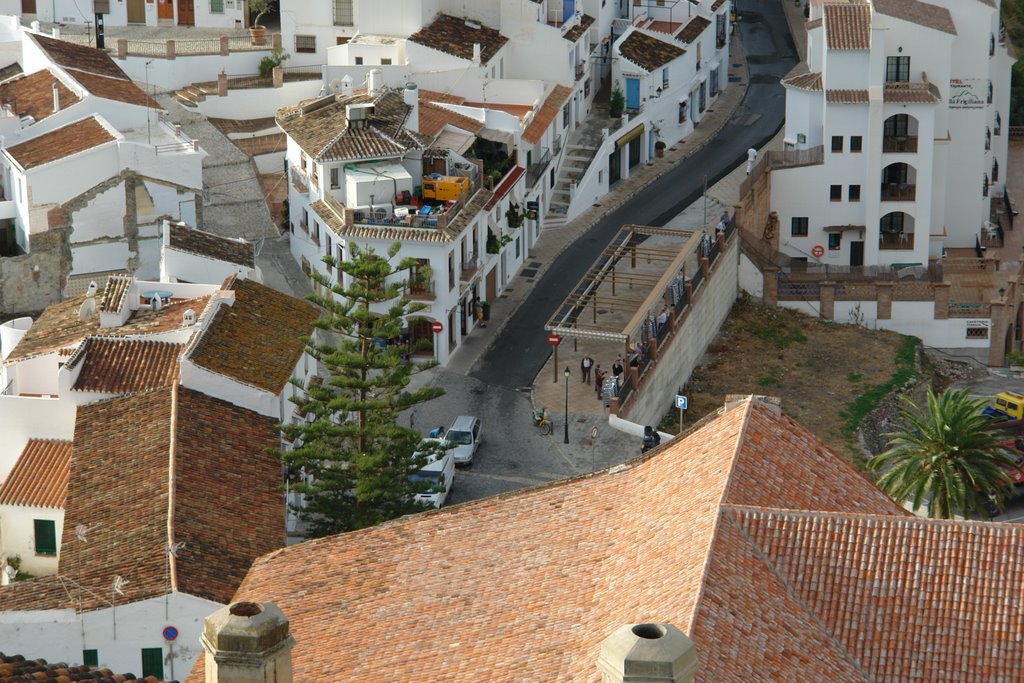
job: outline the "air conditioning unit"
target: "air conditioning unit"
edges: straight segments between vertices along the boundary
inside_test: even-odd
[[[375,106],[370,103],[365,103],[361,104],[350,104],[346,106],[346,117],[351,121],[363,121],[373,114],[375,110]]]

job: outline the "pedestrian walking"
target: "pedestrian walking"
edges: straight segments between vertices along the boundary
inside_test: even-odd
[[[749,148],[747,154],[747,159],[746,174],[749,176],[752,171],[757,155],[757,150],[753,148]]]
[[[586,384],[590,384],[590,378],[591,368],[594,363],[593,359],[589,355],[585,355],[581,361],[581,366],[582,382]]]
[[[485,317],[482,304],[478,302],[475,307],[475,314],[478,322],[478,326],[482,328],[486,327]]]
[[[611,367],[612,374],[615,380],[616,388],[620,386],[621,382],[620,377],[624,372],[624,368],[621,356],[617,356]]]
[[[594,371],[594,381],[596,393],[598,400],[602,400],[603,390],[603,386],[606,374],[601,368],[601,367],[598,363]]]

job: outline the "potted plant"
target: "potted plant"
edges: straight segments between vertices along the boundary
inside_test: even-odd
[[[664,155],[664,151],[666,147],[666,143],[661,140],[657,140],[654,145],[657,158],[662,158]]]
[[[249,9],[252,20],[249,30],[253,45],[265,45],[266,28],[260,25],[260,21],[274,6],[275,0],[248,0]]]
[[[612,118],[619,118],[621,117],[625,107],[625,100],[624,95],[620,87],[616,84],[610,96],[609,105],[609,113]]]

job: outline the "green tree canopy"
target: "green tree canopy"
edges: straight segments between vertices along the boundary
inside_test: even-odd
[[[383,343],[398,338],[408,318],[426,306],[403,298],[406,287],[430,276],[413,258],[392,263],[401,245],[394,243],[385,257],[350,245],[350,259],[339,263],[329,255],[322,260],[331,268],[337,268],[339,282],[332,286],[326,276],[314,271],[312,277],[321,293],[308,297],[326,313],[317,323],[318,334],[305,339],[306,349],[326,370],[325,378],[311,380],[306,387],[296,379],[295,383],[304,392],[292,399],[306,420],[281,427],[294,448],[280,453],[290,472],[304,472],[306,476],[293,487],[305,495],[305,507],[296,510],[312,537],[364,528],[421,509],[412,496],[425,485],[412,483],[409,476],[423,465],[412,457],[421,438],[417,431],[395,424],[400,411],[443,394],[443,390],[429,386],[410,392],[406,390],[413,372],[433,364],[414,365],[404,359],[400,346]]]
[[[992,422],[982,411],[987,401],[970,399],[966,390],[948,391],[938,397],[929,389],[926,406],[920,407],[905,396],[901,416],[904,427],[890,434],[889,449],[869,461],[869,467],[883,472],[878,483],[879,487],[898,502],[909,501],[915,512],[927,502],[929,517],[944,518],[984,512],[986,503],[991,500],[999,507],[1013,484],[1003,468],[1014,466],[1015,456],[1013,451],[999,444],[1000,434],[990,429]]]

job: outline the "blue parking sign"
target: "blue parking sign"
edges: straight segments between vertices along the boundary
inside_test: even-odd
[[[682,395],[675,395],[675,406],[677,409],[686,410],[687,408],[687,397]]]

